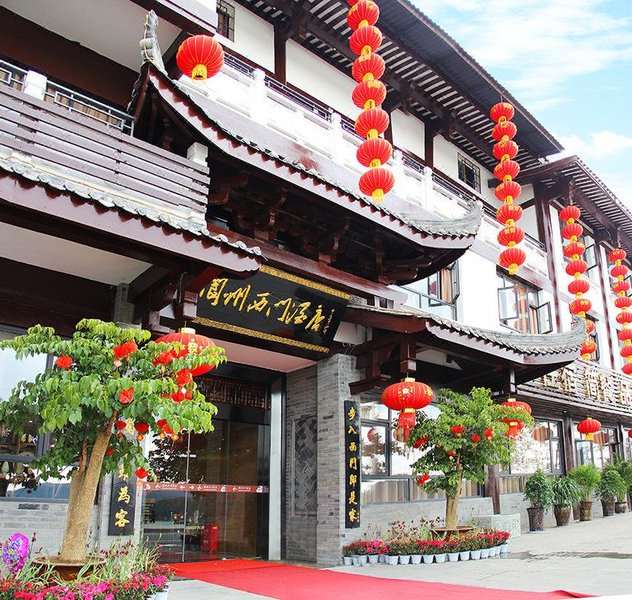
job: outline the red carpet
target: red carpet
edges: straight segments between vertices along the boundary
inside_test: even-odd
[[[271,567],[279,567],[284,565],[272,562],[249,559],[230,559],[224,560],[203,561],[184,563],[173,563],[169,565],[175,572],[178,576],[205,581],[204,577],[211,576],[215,573],[225,572],[240,571],[251,569],[263,569]]]
[[[309,568],[281,565],[277,568],[266,568],[268,564],[258,562],[258,566],[263,568],[249,568],[245,570],[219,571],[215,570],[190,572],[189,577],[206,582],[282,600],[311,600],[330,598],[334,595],[338,598],[360,598],[364,600],[418,600],[422,598],[432,598],[432,600],[469,600],[481,598],[488,600],[551,600],[564,598],[587,597],[581,594],[575,594],[563,591],[543,592],[529,592],[471,587],[430,582],[390,579]],[[256,563],[257,561],[241,561]]]

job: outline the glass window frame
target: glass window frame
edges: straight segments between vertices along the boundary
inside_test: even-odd
[[[550,301],[540,302],[540,290],[516,278],[511,277],[501,272],[497,272],[499,283],[497,290],[499,323],[503,326],[513,330],[529,334],[547,334],[553,332],[553,322]],[[503,294],[511,294],[512,289],[514,302],[515,314],[509,315],[503,315],[502,310],[507,303],[502,300]],[[510,321],[518,321],[526,319],[527,326],[523,329],[511,325]],[[525,310],[521,312],[520,304],[525,297],[527,301]],[[523,297],[519,298],[519,290],[522,290]]]
[[[481,194],[481,168],[472,160],[461,153],[457,153],[457,167],[458,179],[466,185]],[[468,176],[468,173],[471,173],[471,180]]]
[[[235,39],[235,7],[230,3],[225,0],[217,0],[216,9],[218,17],[217,32],[224,37],[232,41]]]
[[[445,308],[450,313],[449,318],[456,320],[458,316],[457,302],[460,295],[460,277],[458,267],[458,260],[447,267],[445,267],[432,275],[416,283],[414,288],[407,285],[402,286],[410,296],[417,297],[415,307],[431,313],[436,313],[441,316],[445,316],[442,311],[431,310],[438,308]],[[436,292],[429,291],[434,282]],[[420,284],[425,285],[425,292],[419,289]]]

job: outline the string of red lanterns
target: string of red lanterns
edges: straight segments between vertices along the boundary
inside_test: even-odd
[[[514,159],[518,153],[518,145],[513,140],[517,132],[517,127],[511,120],[515,113],[514,108],[510,103],[501,102],[494,105],[490,111],[490,116],[496,124],[492,130],[492,135],[496,143],[493,148],[493,156],[500,161],[494,170],[494,176],[502,182],[496,187],[495,194],[498,199],[503,202],[503,206],[497,211],[497,220],[504,225],[504,229],[500,231],[497,238],[499,243],[507,248],[499,254],[499,264],[508,270],[509,274],[513,275],[517,273],[519,266],[525,262],[526,258],[525,252],[516,246],[524,239],[524,231],[515,224],[522,217],[522,208],[514,203],[521,192],[521,186],[514,180],[520,171],[520,166]]]
[[[382,43],[383,37],[381,31],[375,26],[380,14],[377,4],[372,0],[347,0],[350,7],[347,18],[348,24],[353,31],[349,41],[350,49],[359,56],[354,62],[352,68],[352,76],[358,83],[352,94],[352,100],[357,107],[363,110],[355,122],[355,131],[364,139],[357,152],[357,160],[364,166],[370,168],[359,178],[359,187],[362,193],[370,197],[377,203],[382,202],[385,195],[393,188],[395,180],[391,171],[383,166],[392,156],[392,145],[381,136],[389,126],[389,115],[380,107],[386,96],[386,87],[379,79],[383,76],[385,69],[384,59],[376,53]]]
[[[581,357],[585,360],[590,360],[591,355],[596,351],[597,345],[590,335],[594,329],[594,323],[586,318],[586,314],[592,307],[591,301],[583,297],[590,289],[589,283],[583,276],[589,266],[582,256],[585,251],[585,245],[577,240],[583,233],[583,228],[578,221],[581,216],[581,209],[575,205],[570,205],[563,208],[559,213],[560,218],[565,224],[562,230],[562,237],[569,242],[563,248],[564,255],[570,259],[565,268],[567,274],[574,278],[568,285],[568,291],[576,298],[570,304],[569,309],[572,314],[581,317],[586,322],[587,336],[580,350]]]
[[[632,322],[632,313],[628,310],[632,303],[632,299],[627,294],[630,288],[630,283],[624,280],[629,270],[627,266],[623,264],[623,260],[627,257],[627,253],[621,248],[615,248],[609,255],[609,259],[614,265],[611,270],[610,273],[614,280],[612,284],[612,290],[617,296],[614,302],[615,305],[620,311],[616,318],[617,322],[621,325],[622,329],[618,332],[618,338],[624,343],[620,350],[620,354],[626,361],[622,368],[623,372],[628,375],[632,375],[632,329],[629,327]]]

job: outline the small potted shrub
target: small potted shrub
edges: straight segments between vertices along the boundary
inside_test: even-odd
[[[626,488],[626,493],[619,497],[618,500],[615,504],[615,512],[619,514],[626,512],[628,505],[627,498],[632,488],[632,462],[624,460],[616,460],[615,466],[624,481]]]
[[[553,510],[557,526],[563,526],[568,525],[573,506],[577,505],[580,499],[581,495],[580,489],[572,478],[567,476],[556,478],[552,483],[552,488]]]
[[[551,482],[539,468],[535,473],[528,477],[525,484],[524,494],[524,498],[529,501],[531,505],[527,510],[529,518],[529,527],[530,531],[543,531],[543,520],[545,510],[551,506],[552,502]]]
[[[409,564],[411,552],[410,542],[403,540],[393,540],[388,545],[387,563],[392,565],[401,564]]]
[[[581,465],[570,471],[569,476],[573,479],[580,489],[581,498],[580,499],[580,521],[591,521],[592,501],[591,496],[599,484],[601,476],[599,472],[593,464],[589,465]]]
[[[603,513],[604,518],[605,517],[614,515],[615,503],[618,497],[625,495],[626,489],[625,483],[621,476],[615,467],[611,465],[605,468],[602,473],[601,478],[596,491],[598,496],[601,500]]]

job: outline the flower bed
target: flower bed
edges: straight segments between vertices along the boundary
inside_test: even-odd
[[[357,540],[343,547],[344,565],[383,562],[390,564],[425,564],[475,560],[498,556],[506,552],[509,532],[489,529],[476,529],[463,533],[439,536],[428,529],[422,537],[417,537],[408,532],[404,535],[399,535],[393,539],[383,540],[378,539],[368,540]],[[369,560],[365,557],[375,555],[376,560]]]

